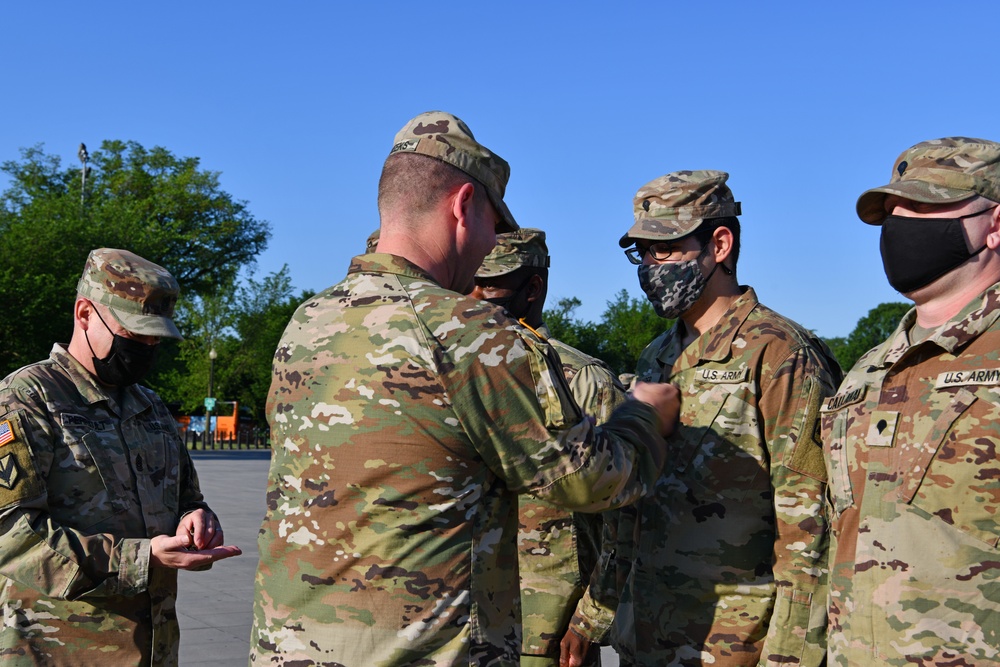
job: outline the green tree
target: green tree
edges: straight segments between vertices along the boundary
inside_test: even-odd
[[[623,289],[608,304],[598,323],[582,321],[576,318],[573,313],[582,303],[576,297],[559,299],[556,308],[544,311],[545,323],[553,337],[584,352],[604,361],[617,373],[630,373],[634,371],[641,352],[654,338],[671,326],[672,320],[661,319],[647,300],[629,297],[627,291]]]
[[[644,298],[629,298],[627,291],[623,289],[607,305],[598,328],[598,341],[601,354],[597,355],[620,373],[634,373],[639,356],[644,348],[655,338],[672,326],[674,321],[659,317],[648,300]]]
[[[148,150],[136,142],[106,141],[90,157],[90,168],[84,191],[79,168],[63,168],[58,157],[45,153],[40,146],[22,150],[20,159],[1,163],[0,168],[11,179],[8,187],[0,196],[0,251],[5,260],[0,269],[0,289],[6,296],[7,313],[17,313],[0,321],[0,349],[4,349],[0,374],[46,356],[53,341],[67,341],[72,328],[71,311],[77,281],[89,251],[97,247],[123,247],[168,268],[181,284],[182,293],[189,297],[210,294],[227,284],[266,247],[270,225],[252,216],[245,202],[236,200],[220,187],[218,173],[200,169],[198,158],[180,158],[160,146]]]
[[[228,285],[216,294],[184,300],[179,309],[184,328],[185,339],[177,346],[179,363],[150,385],[166,400],[178,404],[183,412],[199,412],[208,393],[210,364],[213,377],[213,393],[219,400],[238,401],[240,405],[248,407],[259,425],[265,424],[265,406],[271,379],[272,358],[284,329],[298,305],[313,294],[307,290],[295,295],[287,266],[258,280],[250,276],[240,288]],[[210,361],[210,352],[214,349],[218,353],[214,362]]]
[[[834,353],[838,361],[845,372],[851,368],[863,354],[886,340],[895,330],[903,316],[913,305],[900,302],[885,302],[871,309],[866,316],[860,318],[854,329],[847,338],[839,338],[825,339],[828,345]]]

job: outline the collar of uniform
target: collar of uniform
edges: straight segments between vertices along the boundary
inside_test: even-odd
[[[979,297],[971,301],[950,321],[935,331],[926,339],[917,345],[932,342],[952,354],[992,326],[1000,317],[1000,282],[990,287]],[[881,367],[895,363],[911,347],[907,333],[916,321],[916,308],[911,308],[903,317],[895,330],[880,347],[878,353],[871,359],[873,367]]]
[[[73,382],[80,395],[90,404],[105,401],[120,417],[125,418],[143,411],[151,405],[148,398],[144,394],[137,384],[125,387],[122,392],[109,392],[107,388],[97,382],[95,376],[86,369],[78,360],[74,358],[62,344],[55,343],[50,353],[50,359],[66,371],[67,375]],[[120,394],[125,405],[118,405],[117,398]]]
[[[874,355],[870,358],[870,363],[866,362],[866,366],[880,368],[896,362],[910,347],[908,332],[916,318],[916,308],[911,308],[902,318],[894,331],[885,341],[868,353]],[[866,355],[861,357],[864,359]]]
[[[425,270],[405,259],[399,256],[383,253],[371,253],[353,257],[347,273],[374,273],[400,275],[429,281],[438,285],[436,280]]]
[[[666,337],[666,343],[657,356],[657,360],[665,367],[672,366],[682,352],[700,360],[721,361],[729,356],[733,341],[741,326],[759,303],[754,288],[747,286],[741,286],[743,292],[733,303],[717,324],[698,338],[685,350],[680,350],[680,341],[682,337],[679,330],[680,320],[676,321]]]
[[[996,283],[985,291],[981,296],[968,304],[948,323],[933,333],[928,339],[936,343],[951,353],[955,351],[977,337],[992,326],[1000,316],[1000,283]]]
[[[543,322],[538,328],[534,330],[537,334],[545,340],[548,340],[552,338],[551,334],[547,327]]]

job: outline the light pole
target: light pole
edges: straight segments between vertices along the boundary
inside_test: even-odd
[[[78,156],[82,164],[81,173],[81,208],[84,206],[85,200],[86,180],[91,168],[88,166],[89,154],[84,143],[81,142],[78,151]]]
[[[211,425],[211,418],[214,407],[214,362],[218,355],[213,345],[209,353],[210,364],[209,371],[208,398],[206,401],[206,424],[205,428],[206,440],[206,446],[212,440],[214,440],[214,430]]]

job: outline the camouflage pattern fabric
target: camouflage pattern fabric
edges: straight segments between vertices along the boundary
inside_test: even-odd
[[[696,259],[658,264],[645,264],[638,267],[637,272],[640,286],[659,317],[670,319],[675,319],[692,307],[701,298],[710,276],[701,273],[700,256]]]
[[[301,305],[286,330],[275,356],[268,410],[274,446],[264,523],[261,529],[250,664],[358,666],[421,665],[516,666],[521,646],[518,593],[516,492],[530,492],[572,510],[598,511],[632,502],[652,486],[662,466],[662,441],[655,433],[657,414],[647,405],[629,400],[600,428],[582,416],[572,398],[552,348],[490,304],[441,288],[427,273],[401,258],[379,253],[354,258],[346,279]]]
[[[919,343],[910,344],[907,331],[915,324],[916,310],[909,311],[886,342],[862,356],[834,395],[822,407],[822,433],[830,483],[832,536],[831,553],[829,656],[833,665],[937,665],[955,667],[1000,665],[1000,522],[1000,463],[997,455],[1000,427],[1000,283],[967,305],[956,317]]]
[[[633,200],[635,223],[619,241],[621,248],[627,248],[638,239],[658,241],[677,239],[693,233],[705,219],[741,215],[741,203],[735,201],[732,191],[726,184],[730,174],[722,171],[712,170],[684,170],[670,173],[653,180],[640,188]]]
[[[806,330],[759,304],[754,290],[746,289],[716,326],[682,350],[679,323],[644,349],[636,370],[639,381],[672,382],[682,391],[680,426],[668,441],[671,454],[652,495],[639,501],[640,526],[619,528],[619,539],[637,536],[637,542],[623,548],[634,550],[631,570],[616,613],[612,637],[626,665],[821,665],[825,657],[827,532],[824,504],[825,474],[817,431],[820,401],[832,394],[841,374],[829,351]],[[600,632],[608,619],[574,619],[575,628]],[[602,608],[601,595],[591,595],[577,608],[580,616]]]
[[[516,231],[497,235],[496,245],[484,259],[476,274],[476,278],[490,278],[506,275],[525,267],[548,268],[550,265],[545,232],[534,228],[522,228]]]
[[[587,584],[600,552],[602,522],[600,514],[572,513],[531,495],[519,495],[518,557],[519,561],[522,615],[522,666],[541,667],[558,667],[560,642],[568,627],[569,620]],[[537,331],[559,354],[564,374],[575,399],[585,414],[593,417],[598,424],[605,423],[617,407],[626,401],[625,391],[611,370],[601,361],[550,337],[548,330],[543,325]]]
[[[178,283],[167,270],[127,250],[102,248],[91,251],[77,286],[78,295],[107,306],[114,317],[127,331],[137,334],[182,339],[181,335],[172,320],[175,305],[179,292]]]
[[[0,662],[5,665],[177,665],[179,635],[175,607],[177,570],[150,567],[150,537],[174,533],[182,514],[205,506],[190,457],[179,438],[171,415],[152,391],[136,384],[109,394],[62,346],[55,345],[48,360],[22,368],[0,382],[0,580],[0,608],[4,617],[0,633]]]
[[[498,233],[516,231],[519,227],[503,199],[510,174],[509,163],[478,142],[469,127],[459,118],[446,112],[432,111],[420,114],[409,121],[396,135],[388,159],[396,154],[414,153],[442,161],[462,171],[482,184],[499,217],[496,229]]]
[[[896,159],[889,184],[868,190],[859,197],[856,206],[857,213],[865,223],[880,225],[887,215],[885,200],[887,195],[896,195],[912,201],[941,205],[963,201],[977,195],[1000,203],[1000,143],[986,140],[963,137],[949,137],[918,143],[905,151]]]

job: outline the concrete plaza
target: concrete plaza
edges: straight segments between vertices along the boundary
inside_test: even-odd
[[[226,543],[238,545],[243,551],[243,555],[216,563],[211,570],[204,572],[180,572],[178,615],[181,628],[180,666],[185,667],[204,665],[231,667],[247,665],[252,614],[254,575],[258,558],[256,538],[265,509],[265,494],[270,452],[266,450],[239,450],[235,451],[197,451],[192,453],[206,500],[219,515],[225,531]],[[618,667],[617,657],[611,649],[605,648],[602,653],[604,667]]]

